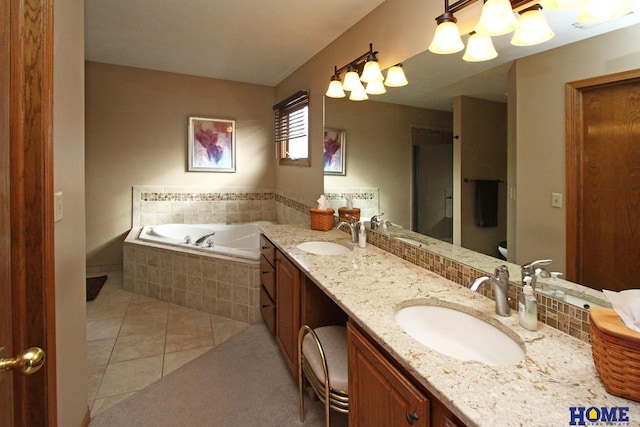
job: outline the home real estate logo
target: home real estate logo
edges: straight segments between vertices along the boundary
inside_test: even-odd
[[[570,417],[569,426],[609,426],[613,425],[618,426],[626,426],[630,424],[629,415],[629,407],[578,407],[569,407]]]

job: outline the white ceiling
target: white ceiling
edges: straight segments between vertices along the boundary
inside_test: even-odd
[[[275,86],[383,2],[383,0],[143,0],[85,0],[85,60],[272,86]]]
[[[271,86],[275,86],[383,2],[383,0],[85,0],[85,56],[86,60]],[[463,52],[452,55],[438,55],[426,52],[404,62],[405,71],[410,82],[408,86],[390,89],[385,95],[371,99],[450,111],[453,97],[460,94],[495,100],[505,100],[506,74],[510,63],[515,59],[624,27],[640,23],[640,11],[607,23],[578,28],[574,25],[578,11],[557,11],[543,10],[556,36],[549,42],[533,47],[514,47],[509,44],[511,35],[493,38],[500,56],[492,61],[469,63],[461,59]],[[430,40],[425,40],[426,51]]]

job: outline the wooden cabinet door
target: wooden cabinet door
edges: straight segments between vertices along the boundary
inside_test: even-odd
[[[277,251],[276,254],[276,339],[283,357],[292,374],[293,378],[297,380],[297,337],[300,326],[300,290],[301,274],[297,267],[288,260],[284,255]]]
[[[349,419],[349,425],[354,427],[377,426],[397,427],[404,426],[425,427],[430,425],[429,399],[418,389],[377,350],[373,346],[364,336],[349,323],[347,326],[348,338],[349,366],[349,398],[350,402]]]

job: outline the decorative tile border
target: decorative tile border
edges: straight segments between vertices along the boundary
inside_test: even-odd
[[[487,274],[482,271],[435,253],[425,248],[420,248],[372,230],[367,230],[367,242],[410,262],[444,277],[462,286],[468,286],[473,280]],[[536,293],[538,302],[538,315],[539,321],[585,342],[590,343],[590,330],[588,310],[551,298],[545,295]],[[512,282],[509,292],[509,304],[512,309],[517,310],[517,304],[522,287]],[[489,298],[494,299],[492,286],[481,286],[479,292]]]
[[[275,193],[272,189],[249,188],[223,188],[134,186],[132,201],[132,228],[144,225],[154,225],[170,223],[237,223],[263,220],[276,221]]]

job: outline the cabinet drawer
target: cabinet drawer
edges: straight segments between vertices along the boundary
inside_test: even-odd
[[[260,307],[261,315],[267,327],[273,336],[275,334],[276,310],[275,304],[269,296],[264,287],[261,287],[260,292]]]
[[[261,284],[274,302],[276,298],[275,273],[275,268],[266,260],[264,256],[261,256],[260,261],[260,282]]]
[[[261,254],[267,261],[271,266],[275,267],[275,247],[265,236],[261,234],[260,239],[260,248]]]

